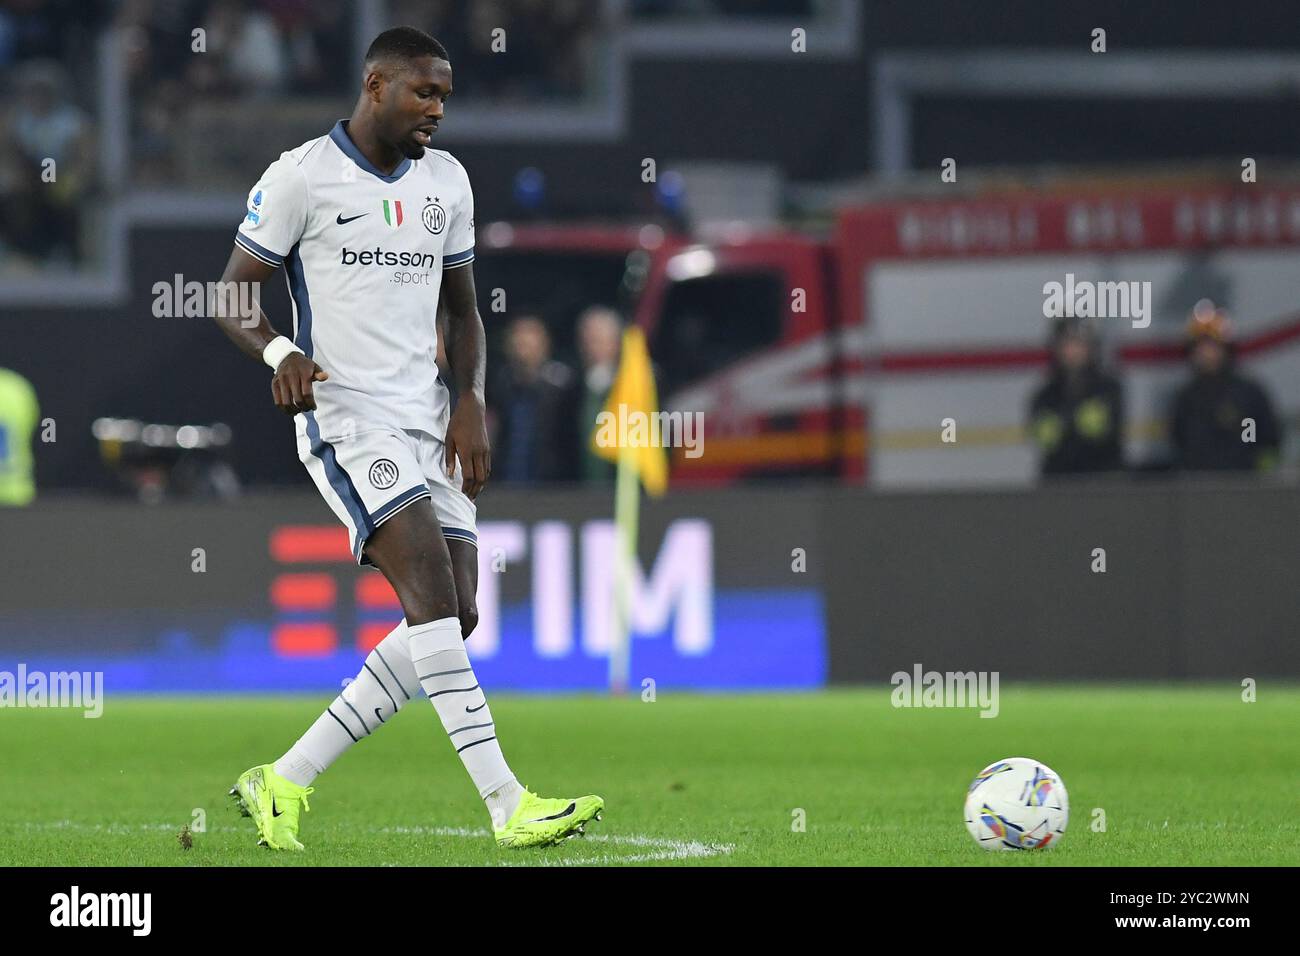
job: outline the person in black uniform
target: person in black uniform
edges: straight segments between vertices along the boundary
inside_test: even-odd
[[[498,364],[497,371],[488,384],[487,402],[495,411],[498,427],[497,477],[506,482],[548,482],[577,480],[581,446],[577,432],[579,399],[576,376],[568,366],[551,358],[551,340],[545,322],[538,316],[529,314],[514,319],[507,330],[506,361]]]
[[[1120,382],[1102,367],[1098,340],[1092,325],[1079,318],[1061,318],[1054,324],[1049,345],[1053,356],[1047,380],[1032,396],[1029,413],[1029,432],[1041,452],[1040,469],[1043,477],[1071,474],[1114,471],[1123,469],[1122,442],[1124,423],[1123,397]]]
[[[1277,465],[1280,440],[1278,424],[1271,400],[1263,388],[1237,371],[1230,322],[1225,312],[1204,299],[1196,306],[1187,328],[1187,351],[1193,375],[1176,393],[1170,427],[1176,467],[1185,471],[1264,471]]]

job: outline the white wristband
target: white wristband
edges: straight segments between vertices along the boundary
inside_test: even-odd
[[[264,348],[262,355],[263,361],[273,370],[277,369],[280,363],[291,353],[296,352],[304,355],[303,350],[295,345],[288,337],[280,335],[269,342]]]

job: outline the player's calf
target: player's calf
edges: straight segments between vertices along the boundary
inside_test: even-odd
[[[371,734],[394,715],[408,701],[422,692],[411,661],[406,621],[402,621],[370,652],[358,673],[293,746],[275,764],[274,769],[280,775],[301,786],[307,786],[350,747]]]

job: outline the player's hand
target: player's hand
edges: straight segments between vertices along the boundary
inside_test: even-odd
[[[463,472],[462,490],[471,499],[475,499],[482,490],[490,474],[491,460],[483,403],[474,396],[461,396],[447,426],[445,468],[448,478],[453,478],[457,456],[459,457]]]
[[[272,381],[272,393],[276,406],[288,415],[314,410],[316,405],[313,393],[313,382],[328,380],[328,374],[309,358],[300,352],[292,352],[283,359],[275,371]]]

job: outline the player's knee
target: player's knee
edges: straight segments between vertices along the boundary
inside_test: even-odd
[[[443,568],[436,565],[423,563],[398,576],[395,589],[409,619],[434,620],[460,616],[455,586],[449,567]]]
[[[459,617],[459,613],[454,596],[448,597],[442,595],[425,593],[414,601],[415,611],[415,616],[427,620],[439,620],[450,618]]]
[[[465,640],[472,634],[478,622],[478,614],[476,606],[470,605],[471,606],[461,608],[459,612],[459,617],[461,624],[462,636]]]
[[[452,618],[460,616],[454,594],[450,596],[439,593],[436,589],[425,587],[414,586],[410,588],[397,589],[398,597],[408,621],[422,622]]]

